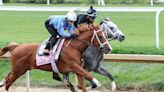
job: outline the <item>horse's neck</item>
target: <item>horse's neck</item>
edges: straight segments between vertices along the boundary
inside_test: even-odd
[[[93,34],[93,31],[89,31],[85,32],[80,35],[79,35],[78,39],[82,41],[77,41],[77,45],[80,52],[83,53],[88,46],[91,42]]]

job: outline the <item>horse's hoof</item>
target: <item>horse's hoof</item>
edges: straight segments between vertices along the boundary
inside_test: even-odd
[[[92,84],[92,87],[91,88],[93,89],[97,87],[97,85],[96,84]]]
[[[6,89],[5,92],[8,92]]]
[[[71,87],[70,85],[70,90],[73,92],[78,92],[78,89],[76,87],[72,85]]]
[[[0,85],[0,87],[3,87],[5,85]]]
[[[93,79],[92,88],[101,87],[101,83],[96,79],[95,78]]]
[[[0,87],[3,87],[6,80],[4,78],[0,83]]]
[[[4,86],[3,82],[0,82],[0,87],[3,87]]]
[[[112,92],[117,92],[117,90],[115,82],[113,80],[112,85]]]

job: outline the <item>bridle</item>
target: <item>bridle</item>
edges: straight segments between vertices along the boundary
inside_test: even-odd
[[[107,37],[106,39],[104,32],[103,34],[102,30],[98,30],[98,32],[93,25],[94,29],[91,41],[90,43],[88,42],[83,41],[85,40],[81,40],[77,38],[75,39],[85,44],[89,45],[93,44],[93,41],[96,36],[96,38],[97,40],[100,45],[99,48],[103,48],[105,44],[106,46],[106,44],[109,45],[110,48],[110,45],[108,43]],[[100,33],[101,31],[103,35],[103,39],[104,37],[106,41],[103,43],[101,42],[99,37],[98,36],[99,31]]]
[[[100,45],[99,47],[101,48],[104,47],[105,43],[106,44],[110,47],[110,44],[109,46],[108,41],[105,35],[102,31],[103,30],[98,30],[93,26],[95,25],[91,24],[94,29],[94,33],[92,37],[91,43],[91,45],[94,39],[95,36],[98,41]],[[98,32],[102,32],[103,36],[103,39],[104,37],[106,41],[103,43],[102,44],[97,34]]]
[[[100,48],[104,47],[104,45],[108,44],[108,41],[105,36],[104,33],[102,33],[104,38],[105,38],[106,41],[103,43],[101,42],[97,34],[100,32],[102,32],[102,30],[98,30],[97,32],[94,28],[94,32],[91,40],[91,44],[92,44],[95,37],[96,37],[97,40],[100,45]]]
[[[119,33],[119,32],[116,31],[116,32],[111,31],[111,30],[107,25],[105,21],[102,22],[106,24],[101,24],[103,25],[103,29],[107,30],[105,32],[106,36],[107,34],[108,36],[107,31],[111,32],[110,33],[113,37],[109,39],[108,40],[108,41],[112,41],[112,40],[116,39],[116,38]]]

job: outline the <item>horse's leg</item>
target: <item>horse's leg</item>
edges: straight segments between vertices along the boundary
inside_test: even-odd
[[[90,81],[91,83],[92,81],[92,84],[96,85],[94,86],[92,87],[94,88],[98,86],[100,87],[101,85],[99,81],[91,76],[89,73],[80,66],[77,64],[72,64],[71,68],[73,72],[84,77]]]
[[[74,85],[69,81],[66,82],[68,83],[67,86],[69,87],[72,92],[78,92]]]
[[[69,87],[72,92],[77,92],[77,91],[74,86],[68,79],[69,79],[69,75],[67,74],[62,75],[66,77],[62,79],[59,75],[60,74],[58,74],[54,72],[53,73],[53,79],[61,82],[65,83],[66,80],[66,85]]]
[[[69,74],[67,73],[65,74],[63,74],[63,80],[62,81],[69,87],[72,92],[78,92],[77,89],[78,88],[74,88],[76,87],[69,81]]]
[[[62,81],[61,77],[59,76],[60,75],[54,72],[53,73],[53,79],[58,81]]]
[[[21,65],[21,64],[17,65],[19,66],[13,67],[13,69],[8,75],[6,78],[5,89],[7,92],[9,88],[13,82],[27,71],[29,69],[26,67]]]
[[[115,92],[116,90],[116,85],[113,77],[111,73],[109,73],[106,69],[101,66],[94,71],[95,72],[99,74],[103,75],[107,77],[112,81],[111,86],[112,84],[112,92]]]
[[[87,92],[85,85],[85,84],[83,76],[77,74],[77,75],[81,89],[83,92]]]
[[[5,85],[6,79],[11,73],[12,72],[9,72],[6,78],[3,79],[0,83],[0,87],[3,87]]]

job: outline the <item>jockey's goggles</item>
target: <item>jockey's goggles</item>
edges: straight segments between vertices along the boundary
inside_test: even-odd
[[[95,19],[96,18],[98,14],[96,13],[92,13],[94,14],[87,14],[90,18]]]

